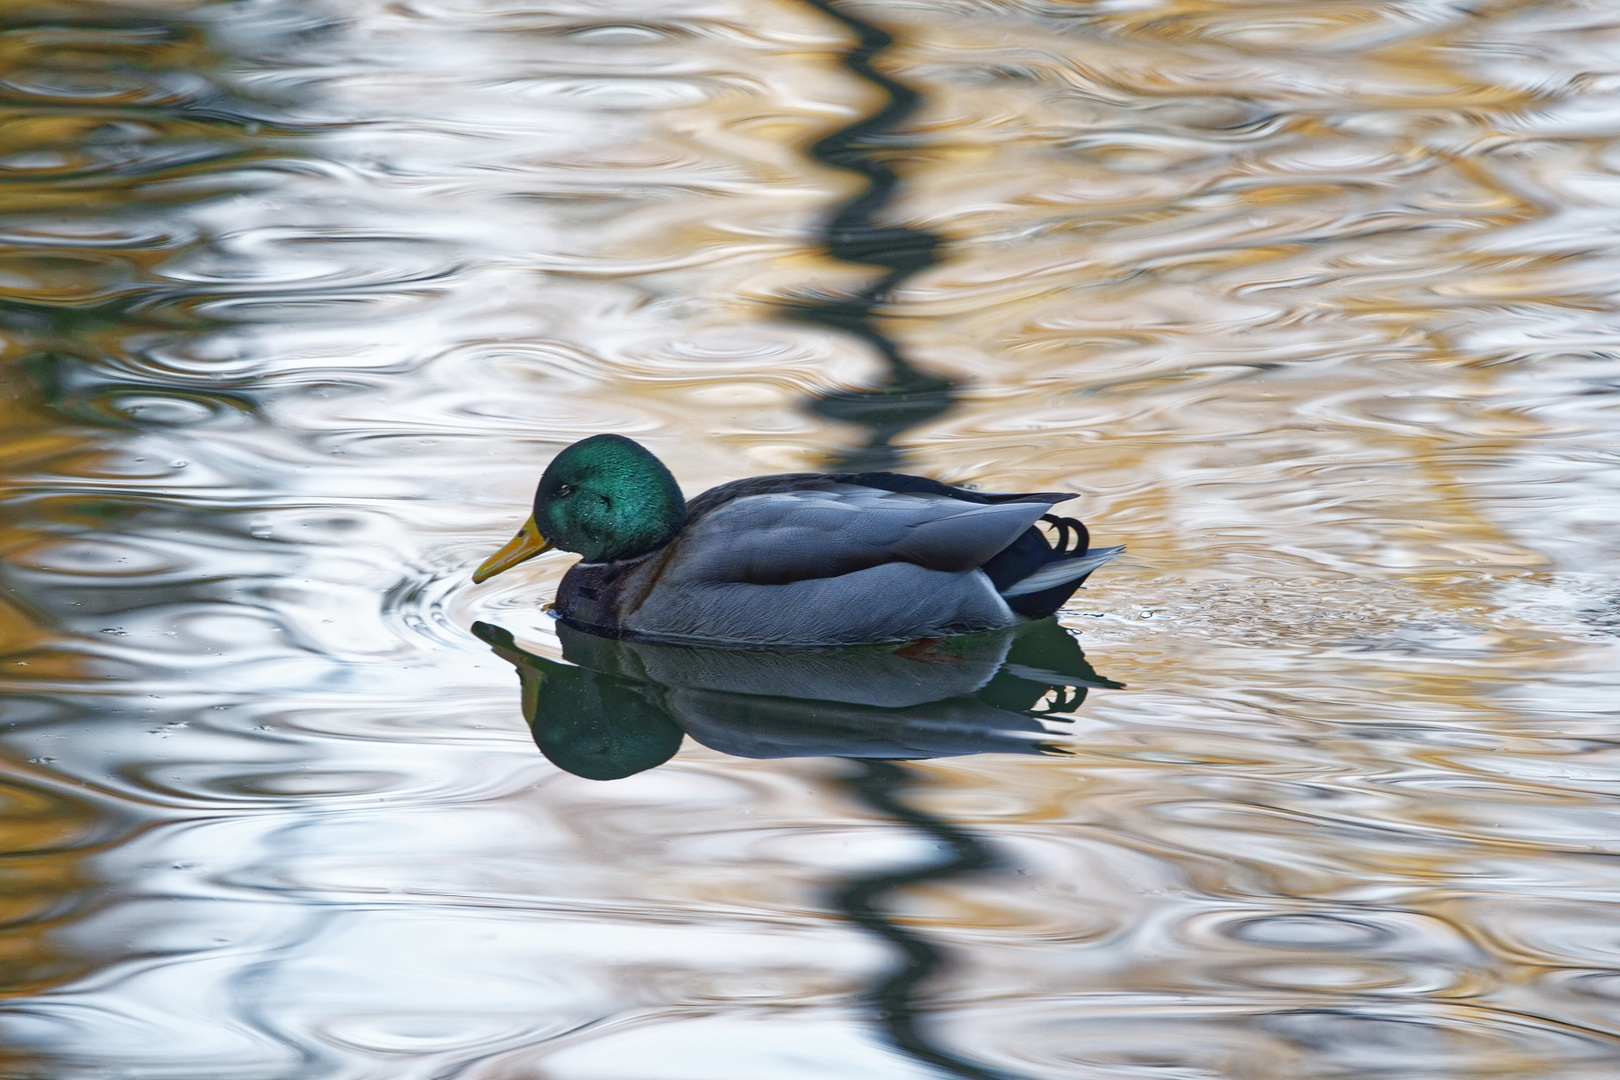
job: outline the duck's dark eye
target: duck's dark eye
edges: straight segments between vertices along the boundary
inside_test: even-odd
[[[563,483],[558,485],[554,491],[554,496],[558,498],[565,498],[571,495],[575,489],[571,484]]]

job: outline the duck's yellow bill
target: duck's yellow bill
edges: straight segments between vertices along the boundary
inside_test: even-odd
[[[472,576],[473,583],[480,583],[550,549],[551,545],[540,533],[532,515],[514,538],[478,567]]]

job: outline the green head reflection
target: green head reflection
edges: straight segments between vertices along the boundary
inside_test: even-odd
[[[672,758],[681,745],[685,732],[651,698],[651,688],[643,684],[558,662],[519,649],[508,631],[480,622],[473,627],[476,634],[517,669],[522,685],[522,709],[538,748],[550,760],[565,771],[592,780],[615,780],[653,768]]]

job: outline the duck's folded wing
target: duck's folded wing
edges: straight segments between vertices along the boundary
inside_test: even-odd
[[[827,490],[782,492],[737,498],[705,514],[688,526],[660,577],[670,580],[760,584],[779,584],[841,575],[887,563],[906,562],[931,570],[961,572],[975,569],[1012,543],[1056,502],[1070,496],[1055,493],[1041,501],[982,504],[929,494],[897,493],[856,486],[842,486]]]

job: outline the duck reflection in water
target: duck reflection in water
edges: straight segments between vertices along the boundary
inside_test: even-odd
[[[1060,753],[1049,726],[1077,710],[1089,688],[1119,686],[1096,675],[1073,637],[1051,618],[1013,628],[903,645],[739,650],[598,637],[558,623],[565,663],[524,651],[503,628],[480,622],[472,630],[517,669],[522,684],[522,710],[542,754],[565,771],[593,780],[619,779],[656,767],[674,756],[686,735],[710,749],[745,758],[829,757],[915,759],[986,753]]]
[[[1063,753],[1049,738],[1094,687],[1119,687],[1094,673],[1074,638],[1051,617],[1010,628],[914,643],[777,649],[706,647],[598,637],[558,623],[564,662],[524,651],[502,627],[475,622],[474,632],[517,669],[522,684],[522,709],[542,754],[569,773],[596,780],[620,779],[655,767],[673,758],[687,735],[711,749],[745,758],[844,757],[859,763],[846,782],[851,794],[868,808],[931,839],[935,854],[918,864],[856,876],[834,884],[827,899],[849,921],[890,945],[896,960],[862,994],[890,1044],[917,1061],[963,1080],[1012,1080],[1011,1075],[981,1066],[942,1046],[930,1032],[922,989],[951,962],[945,949],[888,915],[882,901],[898,889],[994,868],[997,857],[980,838],[948,821],[910,805],[900,795],[916,779],[895,761],[986,753]]]

